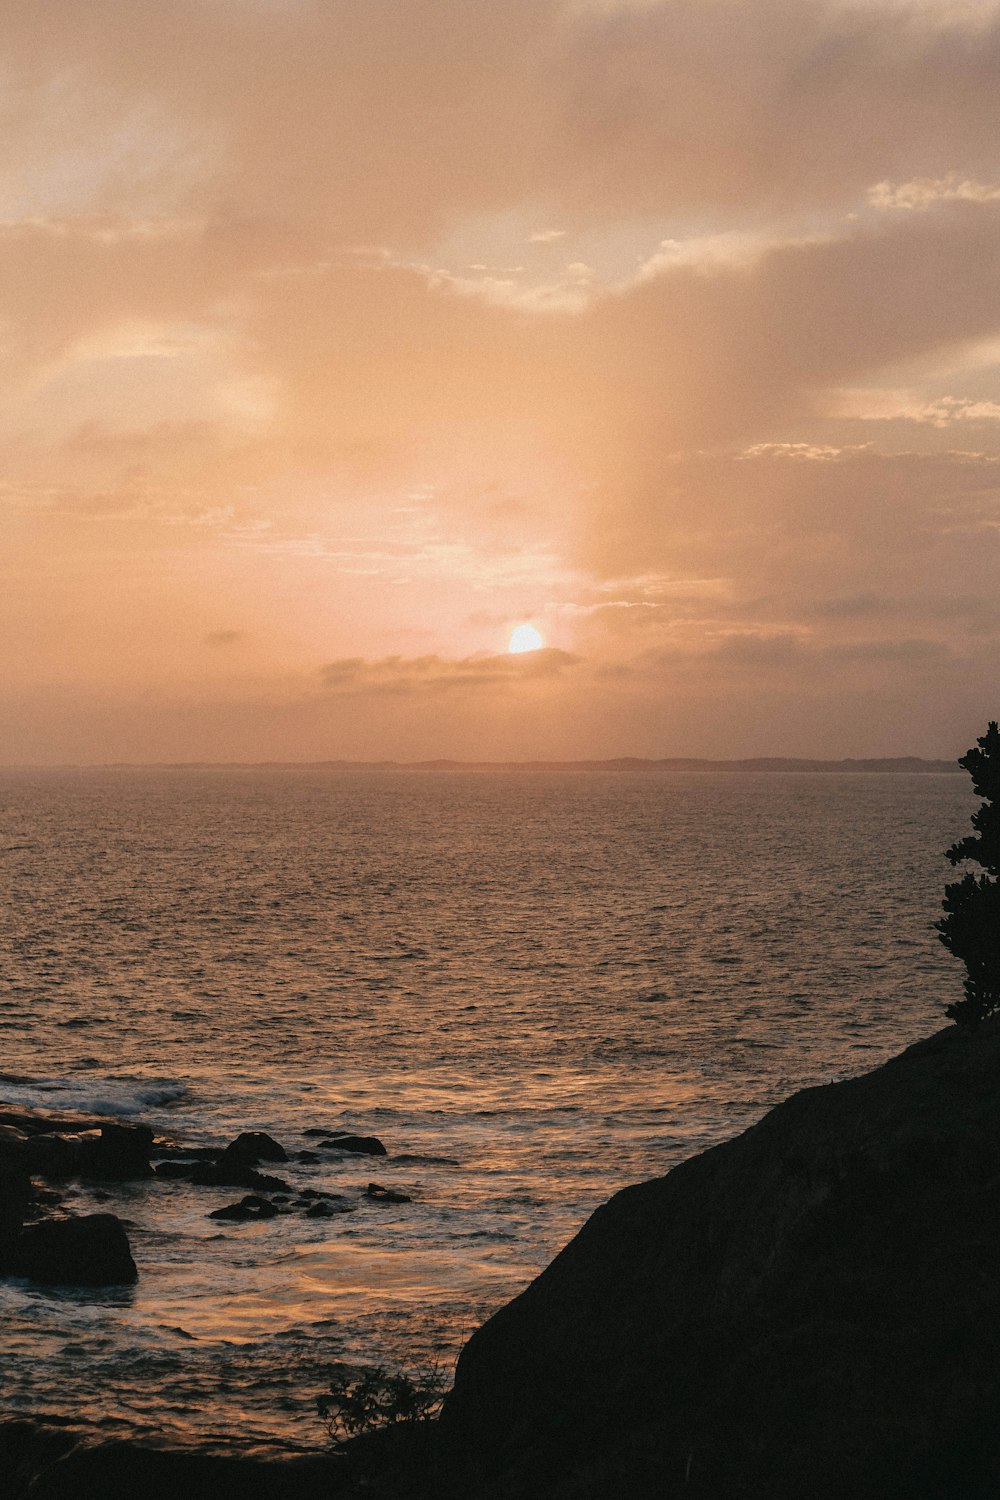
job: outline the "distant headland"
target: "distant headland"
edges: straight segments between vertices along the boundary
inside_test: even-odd
[[[352,773],[406,772],[422,773],[628,773],[652,775],[679,772],[702,773],[814,773],[923,774],[960,773],[958,760],[928,759],[912,756],[897,757],[829,760],[788,757],[763,757],[721,760],[685,757],[659,759],[627,757],[605,759],[477,761],[450,759],[364,761],[340,759],[304,761],[253,761],[118,762],[102,764],[70,764],[43,766],[7,766],[6,770],[133,770],[137,771],[280,770],[325,770]]]

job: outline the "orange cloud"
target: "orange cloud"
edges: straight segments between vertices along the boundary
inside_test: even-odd
[[[10,645],[23,741],[54,757],[90,724],[89,753],[115,756],[119,740],[153,757],[174,723],[211,751],[259,734],[286,754],[350,744],[370,758],[385,735],[438,755],[490,741],[507,699],[530,700],[523,752],[628,753],[627,736],[669,754],[712,748],[725,700],[773,737],[762,749],[821,754],[836,702],[846,721],[839,753],[867,753],[875,694],[899,738],[918,732],[929,692],[976,725],[997,682],[983,639],[993,640],[1000,522],[1000,190],[994,141],[1000,80],[1000,7],[787,0],[564,4],[562,0],[288,0],[52,0],[43,7],[14,0],[0,38],[7,101],[0,147],[0,424],[6,542],[0,624]],[[559,646],[517,662],[497,652],[509,622],[532,617]]]

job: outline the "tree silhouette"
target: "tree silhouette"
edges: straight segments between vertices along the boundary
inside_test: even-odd
[[[946,1008],[946,1015],[962,1025],[973,1026],[1000,1010],[1000,819],[1000,731],[996,722],[990,722],[986,732],[959,762],[971,775],[975,793],[985,799],[971,819],[974,831],[945,852],[952,865],[971,860],[983,867],[985,874],[967,873],[961,880],[947,885],[943,901],[945,916],[935,924],[942,943],[966,965],[965,998]]]

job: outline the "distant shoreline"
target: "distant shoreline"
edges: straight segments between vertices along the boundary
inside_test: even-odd
[[[412,761],[385,760],[375,761],[330,760],[308,761],[225,761],[74,763],[50,764],[10,764],[0,767],[0,772],[25,771],[53,772],[60,771],[266,771],[322,770],[349,773],[515,773],[552,772],[570,774],[616,773],[658,774],[675,772],[726,773],[961,774],[958,761],[912,757],[878,758],[853,758],[830,760],[787,757],[764,757],[724,760],[683,757],[656,759],[623,757],[600,760],[465,761],[448,759]]]

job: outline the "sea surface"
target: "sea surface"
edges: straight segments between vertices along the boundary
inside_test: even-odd
[[[961,995],[961,971],[932,932],[949,868],[941,852],[966,830],[975,803],[964,775],[361,772],[297,769],[19,771],[0,773],[0,1101],[143,1120],[184,1144],[221,1145],[242,1129],[268,1130],[292,1152],[315,1143],[302,1132],[318,1127],[378,1134],[390,1155],[275,1169],[298,1184],[359,1195],[371,1179],[411,1194],[412,1204],[364,1203],[349,1216],[228,1225],[205,1216],[241,1193],[166,1181],[69,1192],[73,1211],[113,1210],[127,1219],[141,1280],[128,1291],[60,1292],[0,1281],[0,1409],[68,1415],[99,1428],[213,1445],[319,1445],[325,1437],[314,1406],[333,1362],[446,1367],[479,1321],[524,1286],[608,1195],[744,1128],[792,1090],[865,1070],[944,1023],[943,1006]]]

